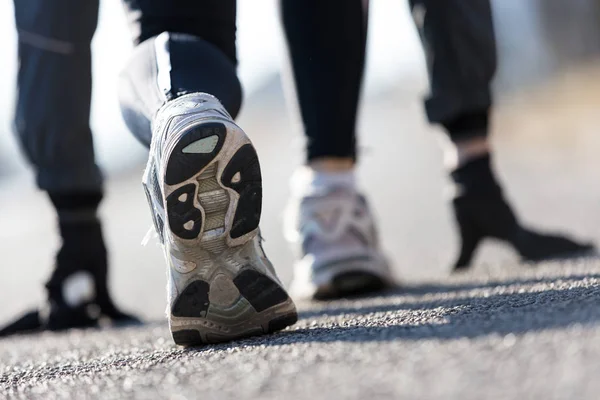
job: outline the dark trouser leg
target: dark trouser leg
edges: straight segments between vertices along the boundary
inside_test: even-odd
[[[34,166],[39,187],[52,193],[77,192],[101,192],[102,182],[100,171],[95,163],[92,137],[89,125],[91,90],[91,62],[90,43],[96,27],[98,10],[98,0],[18,0],[14,2],[19,42],[18,96],[16,110],[15,125],[23,150]]]
[[[140,141],[149,147],[151,140],[150,126],[152,117],[165,102],[185,93],[204,92],[217,97],[234,118],[240,109],[242,98],[241,86],[236,73],[236,4],[234,0],[124,0],[137,47],[122,75],[120,89],[122,113],[129,128]]]
[[[22,149],[35,168],[39,187],[48,192],[57,211],[62,232],[76,224],[97,224],[96,211],[102,197],[102,179],[100,171],[95,162],[92,134],[89,125],[92,80],[90,44],[96,28],[99,7],[98,0],[83,1],[71,0],[19,0],[14,2],[19,44],[18,94],[15,123]],[[98,235],[94,235],[92,241],[96,241]]]
[[[57,211],[62,242],[51,277],[47,284],[50,309],[48,314],[35,310],[1,329],[0,335],[40,329],[60,329],[97,324],[97,316],[88,313],[90,303],[103,314],[116,319],[131,319],[116,309],[110,298],[107,286],[107,258],[100,224],[95,213],[102,198],[102,177],[95,163],[92,137],[89,125],[91,93],[91,62],[90,43],[96,28],[98,13],[98,0],[19,0],[14,3],[19,42],[18,96],[15,123],[22,148],[35,168],[39,187],[47,191]]]
[[[48,192],[58,214],[60,229],[65,247],[78,247],[84,242],[101,246],[96,258],[105,258],[105,253],[95,212],[102,197],[102,181],[100,172],[95,163],[92,135],[89,125],[92,80],[90,43],[96,29],[98,13],[98,0],[83,1],[71,0],[19,0],[14,3],[19,42],[18,96],[15,121],[16,130],[24,151],[36,170],[38,186]],[[49,284],[51,297],[60,290],[61,281],[83,266],[58,262]],[[94,269],[102,269],[102,280],[106,280],[106,259],[92,262]],[[74,232],[66,237],[65,231]]]
[[[589,251],[592,246],[579,244],[561,236],[541,234],[522,227],[503,195],[502,190],[493,173],[485,139],[488,134],[488,114],[492,105],[490,86],[496,67],[496,50],[490,2],[486,0],[410,0],[419,27],[426,51],[430,76],[431,92],[425,104],[429,121],[443,125],[454,143],[459,147],[466,142],[481,141],[486,145],[484,151],[466,158],[450,173],[458,191],[453,204],[462,241],[460,254],[454,268],[463,268],[469,265],[477,246],[484,237],[492,237],[501,239],[511,244],[525,260],[538,260]]]
[[[291,58],[294,79],[307,141],[307,157],[308,161],[324,157],[356,157],[356,145],[355,124],[364,66],[366,37],[367,15],[366,2],[359,0],[346,0],[342,3],[318,0],[281,0],[282,18]]]
[[[425,103],[426,111],[430,122],[444,125],[453,141],[480,135],[487,135],[488,129],[487,117],[492,101],[490,85],[495,73],[497,61],[494,30],[490,2],[486,0],[409,0],[424,45],[430,79],[430,93]]]

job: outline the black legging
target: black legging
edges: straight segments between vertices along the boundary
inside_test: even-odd
[[[356,142],[355,127],[358,102],[365,57],[367,2],[363,0],[346,0],[339,2],[316,0],[281,0],[282,15],[307,142],[307,161],[323,157],[356,157]],[[431,93],[426,102],[427,115],[432,123],[440,123],[448,128],[453,140],[469,135],[483,135],[487,133],[487,114],[491,104],[490,85],[496,66],[495,41],[489,0],[410,0],[411,8],[415,13],[425,47],[430,75]],[[402,40],[402,38],[389,38],[389,40]]]
[[[242,89],[236,73],[236,0],[124,0],[136,45],[133,56],[123,73],[120,88],[121,106],[126,123],[139,140],[149,146],[151,139],[150,122],[155,113],[166,101],[184,93],[203,92],[211,94],[218,98],[233,117],[237,116],[242,100]]]

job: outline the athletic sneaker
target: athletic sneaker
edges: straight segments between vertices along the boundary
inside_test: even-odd
[[[380,290],[393,283],[392,275],[387,262],[379,248],[374,221],[364,197],[357,192],[350,175],[338,174],[316,174],[307,168],[302,168],[296,172],[292,180],[292,198],[286,212],[286,236],[296,249],[299,256],[294,269],[294,278],[291,288],[292,294],[297,297],[317,299],[326,299],[366,293]]]
[[[197,93],[182,96],[166,104],[156,115],[153,125],[153,138],[143,183],[160,240],[163,245],[168,269],[168,320],[175,343],[186,346],[220,342],[277,331],[295,323],[297,319],[295,306],[284,289],[262,248],[259,227],[262,198],[261,174],[256,151],[246,134],[237,126],[217,99],[210,95]]]

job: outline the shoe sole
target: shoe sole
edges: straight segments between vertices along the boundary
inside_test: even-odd
[[[296,281],[292,282],[292,292],[295,297],[316,300],[327,300],[372,294],[393,286],[393,279],[387,271],[387,264],[374,264],[379,263],[385,263],[385,261],[377,261],[369,256],[355,256],[333,261],[311,268],[314,275],[311,282]],[[306,266],[296,266],[302,269]]]
[[[350,271],[335,276],[329,284],[318,287],[315,292],[312,298],[319,301],[360,296],[375,293],[384,290],[388,285],[385,281],[378,276],[369,272],[359,271]]]
[[[187,128],[170,151],[168,146],[163,190],[168,228],[171,232],[168,241],[171,248],[168,252],[179,280],[177,286],[181,289],[171,307],[169,320],[174,342],[179,345],[190,346],[221,342],[278,331],[297,322],[295,305],[280,284],[252,265],[235,262],[235,256],[245,244],[257,236],[262,202],[262,180],[256,151],[243,131],[231,122],[212,119]]]

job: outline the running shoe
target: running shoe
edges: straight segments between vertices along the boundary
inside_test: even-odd
[[[256,151],[246,134],[233,120],[217,99],[208,94],[198,93],[181,96],[169,102],[159,110],[153,122],[153,138],[143,182],[157,233],[164,249],[168,273],[168,319],[174,342],[179,345],[190,346],[228,341],[245,337],[275,332],[295,323],[297,319],[295,306],[277,276],[262,247],[259,226],[262,198],[262,185],[260,167]]]
[[[306,176],[311,174],[307,167],[297,171],[292,180],[292,198],[286,211],[286,238],[292,243],[298,256],[294,271],[294,277],[290,291],[296,297],[320,300],[337,298],[368,293],[381,290],[393,283],[393,278],[387,262],[379,247],[375,223],[365,198],[351,185],[322,185],[312,188]]]

